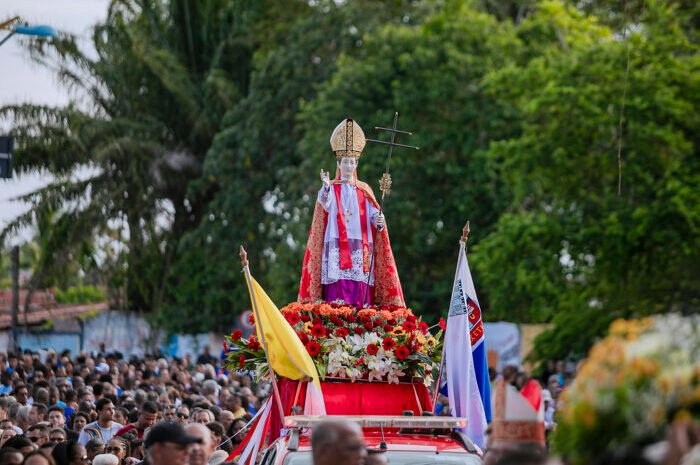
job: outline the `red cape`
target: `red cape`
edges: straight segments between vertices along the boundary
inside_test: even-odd
[[[312,303],[323,300],[321,280],[321,265],[325,230],[329,215],[317,201],[315,208],[306,249],[304,257],[298,299],[299,303]],[[405,307],[402,290],[388,235],[386,225],[383,230],[373,234],[375,256],[374,261],[374,285],[372,289],[372,303],[377,306],[390,305]],[[370,187],[365,182],[357,181],[356,187],[362,190],[366,198],[378,209],[380,208]]]

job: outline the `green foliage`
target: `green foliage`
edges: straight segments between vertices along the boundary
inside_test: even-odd
[[[76,304],[95,303],[106,302],[106,295],[104,289],[93,286],[85,286],[79,285],[77,286],[72,286],[64,290],[58,289],[55,294],[56,302],[60,304],[65,304],[69,303]]]

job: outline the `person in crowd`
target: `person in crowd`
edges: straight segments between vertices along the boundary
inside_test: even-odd
[[[74,412],[69,421],[69,429],[77,434],[79,434],[82,430],[91,420],[89,414],[82,412],[78,411]]]
[[[90,464],[91,460],[87,454],[86,448],[81,444],[71,441],[70,441],[56,445],[53,449],[52,454],[51,454],[57,465],[86,465]]]
[[[22,453],[18,450],[12,447],[2,447],[0,450],[0,463],[6,465],[21,465],[24,459]]]
[[[27,432],[26,435],[27,438],[39,447],[44,444],[49,443],[50,427],[44,424],[35,424],[30,427]]]
[[[105,397],[97,401],[96,408],[98,415],[98,420],[85,426],[81,432],[78,439],[78,443],[84,446],[89,440],[98,437],[104,441],[108,441],[124,426],[113,421],[114,409],[114,404],[110,398]]]
[[[137,430],[138,439],[142,439],[145,430],[155,424],[158,415],[159,407],[155,402],[149,401],[145,401],[141,407],[138,414],[137,422],[126,425],[117,431],[116,436],[120,436],[131,430]]]
[[[221,445],[224,450],[228,452],[231,452],[230,442],[226,442],[226,443],[222,445],[222,440],[225,436],[225,432],[224,428],[222,424],[218,422],[212,422],[205,425],[210,430],[212,438],[213,443],[215,444],[215,448],[217,448]]]
[[[64,428],[66,425],[65,409],[57,405],[54,405],[48,409],[48,421],[51,426],[55,428]]]
[[[15,448],[14,449],[18,450],[25,456],[37,449],[33,442],[21,435],[16,435],[8,440],[3,447]]]
[[[118,436],[113,438],[109,441],[105,450],[107,454],[111,454],[117,456],[119,460],[119,465],[126,465],[126,459],[131,456],[131,452],[130,441],[125,438],[121,436]]]
[[[185,427],[185,431],[191,436],[199,438],[201,442],[196,442],[191,444],[188,451],[189,457],[189,465],[206,465],[214,452],[218,443],[215,443],[212,439],[211,431],[209,428],[197,423],[193,423]]]
[[[92,465],[119,465],[120,462],[118,457],[112,454],[100,454],[95,457],[92,461]]]
[[[100,439],[98,438],[94,438],[89,440],[85,447],[87,452],[87,456],[92,460],[96,456],[105,453],[106,444]]]
[[[47,454],[41,451],[34,451],[27,455],[21,465],[56,465],[56,463],[51,455],[52,454]]]
[[[313,465],[335,465],[339,464],[352,465],[360,465],[364,463],[368,454],[361,428],[358,424],[347,420],[334,419],[324,421],[313,429],[311,438]]]
[[[153,426],[147,434],[144,440],[144,446],[146,453],[146,458],[149,465],[188,465],[189,454],[188,447],[192,444],[203,442],[201,438],[187,433],[182,425],[176,422],[161,422]]]
[[[211,410],[207,409],[195,409],[193,416],[193,422],[198,423],[205,425],[214,421],[215,420],[214,415]]]
[[[64,442],[68,439],[66,430],[62,428],[52,428],[49,434],[49,442],[55,445],[59,443]]]
[[[176,421],[177,417],[177,408],[174,404],[170,404],[170,405],[165,406],[162,411],[162,418],[167,421]]]
[[[17,435],[17,432],[11,427],[9,428],[4,429],[0,435],[0,447],[4,447],[6,442],[11,438]]]
[[[189,423],[190,415],[190,409],[185,405],[179,406],[176,412],[177,421],[183,425],[185,425]]]

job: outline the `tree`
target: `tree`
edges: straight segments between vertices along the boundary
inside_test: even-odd
[[[489,151],[490,160],[515,193],[509,213],[501,216],[494,231],[479,245],[477,256],[480,269],[493,271],[485,274],[491,305],[504,315],[511,310],[530,321],[554,321],[555,327],[538,339],[537,354],[540,359],[584,355],[591,342],[603,333],[612,318],[672,311],[696,312],[700,303],[700,287],[692,277],[700,264],[696,218],[700,212],[697,145],[698,102],[698,49],[686,36],[672,7],[650,2],[641,19],[642,29],[623,42],[591,23],[588,32],[582,30],[575,11],[548,2],[520,28],[519,34],[545,38],[563,15],[572,17],[573,32],[559,27],[542,55],[521,66],[510,66],[490,76],[490,92],[518,109],[522,118],[522,133],[517,137],[493,143]],[[504,269],[509,249],[518,250],[513,263],[517,273],[492,273]],[[620,127],[620,103],[627,84],[624,118]],[[625,76],[627,56],[630,60],[628,83]]]

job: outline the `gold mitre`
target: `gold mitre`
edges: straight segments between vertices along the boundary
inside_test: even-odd
[[[331,136],[330,141],[332,149],[335,153],[337,158],[346,157],[350,157],[359,158],[366,144],[366,139],[362,129],[353,119],[346,118],[335,128]]]

